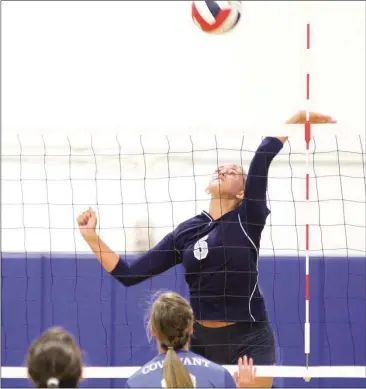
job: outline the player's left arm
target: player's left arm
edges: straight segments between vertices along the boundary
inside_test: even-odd
[[[247,208],[250,213],[255,213],[255,209],[266,204],[266,195],[268,179],[268,174],[270,165],[275,156],[278,154],[283,147],[283,145],[287,138],[285,137],[266,137],[259,146],[251,162],[246,180],[244,192],[245,203],[249,202]]]
[[[251,200],[251,209],[255,209],[257,205],[263,206],[263,202],[265,204],[268,179],[268,174],[271,162],[283,147],[283,145],[287,140],[287,136],[280,136],[276,137],[266,137],[258,148],[251,162],[246,181],[244,195],[246,200]],[[335,121],[329,116],[314,112],[309,112],[309,119],[310,123],[315,124],[335,123]],[[307,116],[305,111],[300,111],[287,120],[285,124],[304,124],[306,120]]]
[[[315,112],[309,112],[309,122],[312,124],[325,124],[336,123],[336,121],[330,116]],[[306,111],[299,111],[288,120],[287,119],[286,124],[305,124],[306,118]],[[275,137],[278,139],[283,143],[287,142],[288,137]]]
[[[244,193],[244,200],[238,210],[243,211],[242,214],[246,218],[241,220],[246,223],[249,230],[253,227],[256,231],[256,226],[260,227],[264,225],[269,212],[266,202],[266,196],[268,181],[268,173],[272,161],[281,150],[284,144],[287,140],[287,136],[280,136],[276,137],[266,137],[259,146],[251,162],[245,184]],[[309,123],[316,124],[335,123],[332,117],[314,112],[309,112]],[[304,124],[307,118],[306,111],[300,111],[287,120],[285,124]]]
[[[288,137],[274,137],[276,138],[282,142],[283,145],[286,141],[287,141]]]

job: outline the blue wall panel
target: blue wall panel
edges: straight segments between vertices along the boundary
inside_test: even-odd
[[[56,254],[3,254],[2,261],[2,366],[22,366],[30,342],[47,328],[54,325],[63,326],[74,334],[84,351],[86,364],[90,366],[134,366],[144,364],[155,355],[155,348],[147,341],[144,320],[155,291],[174,290],[187,296],[187,287],[184,280],[184,269],[179,266],[161,275],[127,289],[102,270],[98,262],[92,256]],[[311,258],[310,300],[311,304],[311,365],[366,365],[366,258]],[[260,259],[260,285],[265,296],[270,318],[277,337],[279,365],[304,365],[304,259],[295,257],[264,258]],[[349,379],[313,379],[309,384],[300,379],[279,379],[277,385],[289,387],[366,387],[365,380]],[[86,380],[82,386],[95,387],[121,387],[125,380]],[[4,380],[1,387],[26,387],[30,384],[23,380]]]

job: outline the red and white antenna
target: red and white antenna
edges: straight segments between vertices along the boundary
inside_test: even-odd
[[[309,301],[310,295],[310,287],[309,272],[310,268],[309,249],[309,238],[310,234],[309,227],[309,223],[306,223],[306,234],[305,239],[306,244],[305,259],[305,316],[304,339],[304,347],[306,362],[306,368],[310,367],[309,366],[310,342],[310,305]],[[306,112],[305,131],[306,153],[306,193],[305,195],[306,205],[309,205],[309,177],[310,175],[309,152],[311,136],[310,109],[310,76],[309,61],[307,61],[306,78]],[[310,23],[307,23],[306,30],[306,58],[309,59],[310,43]],[[304,378],[307,382],[310,379]]]

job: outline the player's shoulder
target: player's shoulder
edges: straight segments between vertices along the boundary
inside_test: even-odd
[[[151,373],[154,373],[157,369],[158,365],[162,365],[159,367],[162,368],[163,364],[163,355],[159,354],[144,365],[133,374],[129,378],[126,383],[126,387],[134,388],[145,387],[151,387],[150,383],[151,384],[155,377],[151,377]]]
[[[188,363],[184,362],[185,366],[191,364],[205,367],[209,369],[213,372],[224,373],[226,372],[226,369],[222,366],[202,356],[191,351],[189,351],[182,357],[188,357],[191,361],[191,363]]]
[[[203,211],[203,212],[192,217],[186,220],[179,224],[175,230],[175,231],[179,232],[183,232],[188,230],[191,228],[198,228],[196,227],[207,225],[208,222],[213,221],[207,213]]]
[[[236,387],[233,379],[231,375],[224,367],[205,358],[200,355],[196,354],[192,352],[189,352],[188,356],[190,360],[190,363],[182,359],[185,366],[190,368],[193,373],[198,373],[200,374],[196,377],[198,382],[202,384],[202,387]]]
[[[142,368],[138,368],[140,369],[138,370],[128,378],[126,382],[125,387],[133,388],[134,387],[138,387],[142,372]]]

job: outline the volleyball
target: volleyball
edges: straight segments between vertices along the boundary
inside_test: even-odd
[[[241,16],[241,1],[192,1],[192,17],[195,24],[203,31],[210,34],[222,34],[232,30],[238,23]]]

